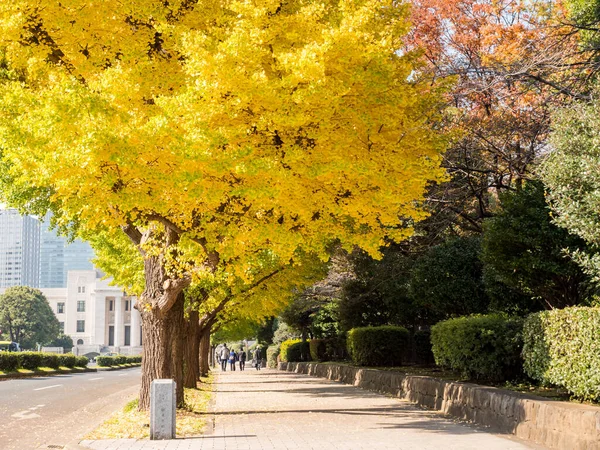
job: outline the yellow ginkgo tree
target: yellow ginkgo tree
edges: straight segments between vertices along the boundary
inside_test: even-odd
[[[389,0],[219,0],[102,0],[14,0],[0,3],[0,200],[38,215],[51,209],[59,226],[80,235],[119,230],[131,239],[144,259],[145,285],[137,306],[142,315],[144,358],[140,406],[147,407],[150,380],[171,376],[167,343],[173,321],[169,312],[183,301],[181,294],[194,277],[210,276],[225,265],[233,276],[251,285],[258,272],[250,270],[257,253],[267,249],[281,261],[294,261],[300,252],[327,259],[327,250],[334,240],[347,249],[357,246],[376,256],[385,239],[400,240],[411,234],[411,224],[425,216],[419,204],[429,181],[443,178],[439,164],[445,141],[433,125],[441,110],[439,86],[419,81],[417,56],[399,51],[409,27],[407,4]]]

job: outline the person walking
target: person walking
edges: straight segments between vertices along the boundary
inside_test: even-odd
[[[226,344],[225,344],[221,350],[220,357],[221,361],[221,365],[222,371],[226,371],[227,363],[229,356],[230,352]]]
[[[232,349],[231,349],[229,357],[230,369],[231,371],[235,371],[235,364],[237,360],[237,356],[236,352]]]
[[[239,362],[240,371],[244,371],[245,367],[246,357],[246,353],[242,350],[241,350],[238,356]]]
[[[254,355],[256,370],[260,370],[262,363],[262,357],[261,348],[259,347],[257,347],[255,351]]]

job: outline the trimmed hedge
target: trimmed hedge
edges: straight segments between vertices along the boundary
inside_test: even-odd
[[[344,359],[346,355],[345,344],[344,340],[340,338],[327,338],[325,339],[314,339],[310,341],[310,355],[313,361],[335,361]]]
[[[0,352],[0,370],[5,371],[15,371],[20,368],[30,370],[35,370],[41,367],[46,367],[58,370],[61,366],[71,368],[76,366],[86,368],[89,361],[87,357],[83,356],[78,357],[72,354],[59,354],[43,352]]]
[[[303,342],[298,342],[293,344],[288,347],[287,352],[287,358],[288,362],[296,362],[311,361],[310,352],[310,345],[308,341]]]
[[[267,356],[267,367],[272,368],[276,368],[277,366],[277,357],[279,356],[280,352],[280,345],[272,345],[267,348],[266,354]]]
[[[18,352],[19,368],[30,370],[34,370],[41,366],[42,360],[42,352]]]
[[[431,335],[430,330],[419,330],[415,331],[412,339],[414,351],[415,363],[420,364],[430,364],[434,363],[434,357],[432,352]]]
[[[600,400],[600,308],[584,307],[573,307],[560,310],[545,311],[529,315],[524,324],[523,337],[524,343],[523,348],[524,370],[530,377],[543,383],[562,386],[579,398],[587,400]]]
[[[78,357],[73,354],[69,353],[65,354],[60,354],[58,355],[59,365],[65,367],[72,368],[76,366]]]
[[[500,381],[514,378],[522,373],[521,349],[522,345],[523,319],[498,314],[467,316],[448,320],[437,323],[431,329],[431,342],[436,364],[459,371],[462,375],[471,379],[483,379],[495,381]]]
[[[301,340],[299,339],[288,339],[290,340],[283,341],[280,345],[280,360],[284,362],[292,362],[288,360],[288,351],[289,347],[297,343],[301,342]]]
[[[100,367],[109,367],[122,365],[127,364],[139,364],[142,360],[142,356],[136,355],[137,356],[116,355],[114,356],[98,356],[96,359],[97,365]]]
[[[348,332],[347,343],[348,352],[354,363],[363,366],[398,366],[402,364],[404,354],[409,341],[410,334],[406,328],[397,326],[379,326],[377,327],[366,327],[354,328]]]
[[[19,362],[18,358],[17,353],[1,351],[0,354],[0,370],[5,372],[10,371],[16,371],[19,366]]]
[[[83,356],[77,356],[75,366],[77,367],[86,368],[89,362],[89,360],[87,357]]]
[[[58,369],[60,365],[59,355],[54,353],[41,353],[41,358],[40,367],[48,367],[54,369]]]

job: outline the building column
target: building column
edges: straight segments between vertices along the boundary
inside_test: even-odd
[[[114,337],[114,346],[119,347],[123,345],[124,339],[124,329],[123,306],[122,297],[115,297],[115,306]]]
[[[131,343],[131,347],[136,347],[140,346],[140,323],[141,319],[139,311],[131,305],[130,311],[131,309],[131,319],[130,323],[131,327],[130,331]],[[133,304],[133,299],[130,299],[131,303]]]

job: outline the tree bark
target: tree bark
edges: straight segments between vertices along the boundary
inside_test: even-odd
[[[183,295],[181,295],[173,306],[166,314],[162,314],[157,310],[143,311],[142,316],[143,350],[142,375],[138,409],[143,410],[150,408],[150,387],[152,380],[172,378],[176,383],[177,397],[177,405],[182,407],[184,403],[183,378],[183,332],[182,328],[183,320]]]
[[[200,350],[199,354],[200,376],[204,377],[208,376],[210,368],[209,363],[211,351],[210,341],[211,329],[207,327],[202,333],[200,337]]]
[[[177,384],[177,404],[182,407],[184,402],[183,389],[183,346],[184,320],[183,312],[184,304],[183,290],[190,284],[190,278],[171,278],[164,268],[165,253],[178,241],[178,236],[170,230],[161,231],[151,227],[142,236],[138,230],[123,230],[129,235],[131,239],[141,247],[145,241],[158,238],[164,242],[164,249],[157,255],[144,255],[145,289],[135,306],[140,312],[142,322],[143,350],[142,375],[139,400],[139,410],[147,410],[150,406],[150,385],[153,380],[172,378]]]
[[[189,314],[186,324],[185,349],[185,367],[184,386],[187,388],[197,388],[197,382],[199,378],[199,344],[200,336],[199,315],[198,311],[191,310]]]

